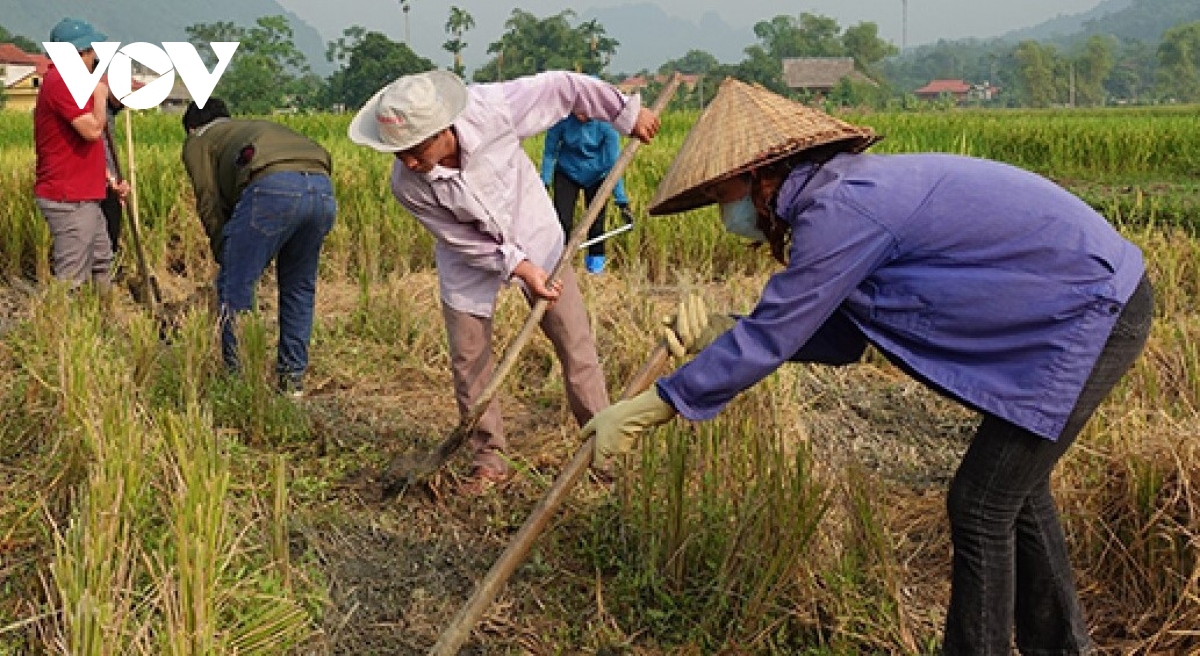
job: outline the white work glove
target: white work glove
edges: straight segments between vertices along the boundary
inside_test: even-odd
[[[611,456],[628,453],[633,447],[637,437],[645,430],[666,423],[676,415],[676,411],[667,403],[660,398],[654,386],[637,396],[611,405],[597,413],[582,429],[584,440],[595,435],[594,452],[594,463],[602,467]]]
[[[706,347],[721,334],[732,328],[736,321],[733,317],[719,313],[709,313],[702,296],[697,293],[692,293],[680,301],[676,315],[664,318],[662,334],[672,355],[678,358],[697,353]]]

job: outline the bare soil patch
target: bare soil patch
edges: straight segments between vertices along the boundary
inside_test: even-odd
[[[381,500],[378,474],[392,452],[435,447],[457,423],[448,375],[434,362],[428,371],[386,382],[340,380],[306,399],[323,452],[310,464],[337,463],[333,493],[318,501],[303,501],[297,512],[297,542],[326,578],[332,604],[324,618],[321,650],[336,654],[425,654],[517,531],[578,444],[577,429],[554,388],[554,372],[518,383],[539,392],[504,394],[503,410],[518,474],[511,482],[478,498],[460,495],[457,476],[467,468],[462,454],[428,486],[393,500]],[[932,631],[939,623],[946,592],[947,554],[942,541],[925,539],[941,533],[941,495],[974,425],[974,417],[899,373],[869,365],[800,375],[797,423],[823,467],[857,466],[892,496],[897,531],[909,552],[897,557],[915,571],[907,581],[914,623]],[[610,488],[592,477],[580,486],[478,626],[464,654],[665,653],[590,641],[612,622],[603,603],[604,584],[569,544],[585,540],[594,507],[603,502]],[[591,279],[588,293],[607,300],[622,292],[615,283]],[[327,302],[348,298],[329,289]],[[339,309],[326,307],[321,317],[335,317]]]

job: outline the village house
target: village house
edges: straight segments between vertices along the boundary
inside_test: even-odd
[[[842,80],[848,78],[851,82],[877,86],[876,82],[855,68],[854,58],[846,57],[799,57],[782,59],[783,80],[787,87],[796,92],[812,94],[816,96],[825,96],[838,87]]]
[[[657,85],[665,85],[669,79],[667,75],[655,75],[652,79],[644,75],[634,75],[615,83],[615,86],[624,93],[629,94],[642,91],[653,81]],[[690,91],[695,88],[700,80],[701,76],[693,74],[681,74],[680,79],[680,85]]]
[[[31,112],[35,104],[42,77],[50,64],[50,58],[44,55],[26,53],[11,43],[0,43],[0,80],[3,84],[4,94],[4,109]]]
[[[978,84],[971,84],[961,79],[937,79],[914,91],[914,95],[923,100],[932,101],[938,100],[944,97],[952,98],[957,104],[963,105],[973,102],[984,102],[992,100],[1000,89],[986,82]]]
[[[12,43],[0,43],[0,80],[3,84],[4,94],[4,109],[31,112],[35,105],[41,81],[52,61],[47,55],[25,53]],[[159,106],[160,110],[166,112],[183,112],[191,98],[181,79],[176,75],[172,89],[167,98]],[[132,88],[136,90],[158,78],[157,74],[135,65],[135,72],[131,81]]]

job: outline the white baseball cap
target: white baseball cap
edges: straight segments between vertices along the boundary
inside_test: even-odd
[[[403,76],[392,82],[378,92],[360,109],[349,126],[348,135],[352,142],[383,152],[398,152],[412,147],[451,125],[466,106],[466,85],[457,75],[449,71],[439,69],[417,74]]]

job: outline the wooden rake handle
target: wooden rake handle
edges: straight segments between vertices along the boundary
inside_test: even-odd
[[[471,597],[452,620],[430,652],[430,656],[451,656],[457,653],[470,634],[471,630],[511,576],[524,560],[537,537],[566,498],[568,493],[583,475],[592,462],[595,436],[583,443],[495,563],[477,586]],[[660,342],[652,352],[640,370],[632,377],[622,395],[621,399],[629,399],[645,390],[653,383],[668,360],[669,351],[665,342]]]
[[[129,192],[127,206],[129,211],[127,215],[129,226],[130,236],[133,242],[138,267],[138,271],[143,287],[143,302],[152,315],[156,315],[159,301],[157,290],[152,281],[141,237],[136,175],[137,170],[134,152],[133,131],[131,110],[125,109],[125,125]],[[114,159],[116,154],[114,149]]]
[[[391,496],[408,486],[424,480],[440,469],[467,440],[513,366],[549,307],[547,299],[538,299],[520,330],[506,348],[487,383],[466,414],[447,438],[433,451],[414,463],[406,464],[407,471],[398,471],[401,467],[395,458],[387,469],[384,496]],[[575,227],[556,265],[550,274],[548,283],[558,280],[566,267],[570,266],[572,256],[587,237],[588,230],[603,210],[607,199],[641,144],[638,139],[631,139],[597,191],[583,218]],[[680,84],[681,77],[677,72],[660,94],[650,109],[660,116]]]

